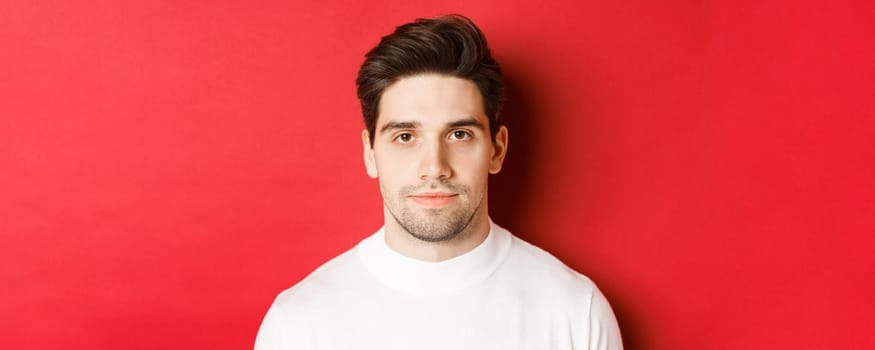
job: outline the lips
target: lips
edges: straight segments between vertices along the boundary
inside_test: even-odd
[[[449,192],[426,192],[422,193],[418,193],[410,196],[411,199],[416,203],[423,206],[430,207],[440,207],[449,204],[457,199],[458,194]]]

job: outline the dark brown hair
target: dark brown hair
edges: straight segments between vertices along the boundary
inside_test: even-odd
[[[394,32],[382,38],[378,45],[368,52],[356,78],[357,94],[360,101],[365,124],[370,136],[370,144],[373,146],[380,99],[385,89],[402,78],[424,73],[436,73],[470,80],[476,84],[483,98],[484,110],[489,120],[489,129],[493,141],[501,122],[499,115],[502,102],[503,87],[501,69],[490,53],[485,37],[471,20],[461,15],[444,15],[431,18],[417,20],[397,27]]]

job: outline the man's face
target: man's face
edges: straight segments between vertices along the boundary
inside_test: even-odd
[[[384,90],[380,102],[373,146],[369,145],[368,132],[364,131],[362,137],[365,150],[365,163],[369,175],[378,179],[386,213],[387,226],[392,219],[417,239],[433,242],[449,240],[465,230],[470,223],[485,219],[487,215],[487,179],[489,173],[497,173],[501,168],[507,141],[507,130],[502,126],[493,143],[490,137],[488,119],[484,111],[482,98],[476,85],[468,80],[436,74],[422,74],[401,79]]]

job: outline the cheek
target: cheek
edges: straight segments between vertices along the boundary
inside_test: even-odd
[[[394,153],[385,153],[381,154],[376,163],[378,174],[378,179],[382,188],[390,192],[397,191],[402,187],[410,185],[412,180],[417,178],[415,172],[415,167],[411,166],[413,160],[407,155],[398,152]]]
[[[458,177],[464,178],[473,185],[485,180],[488,175],[489,165],[489,153],[485,149],[477,148],[479,149],[460,150],[454,155],[453,164],[454,171]]]
[[[479,167],[479,163],[488,166],[492,148],[481,144],[476,144],[474,145],[469,145],[457,148],[453,150],[453,156],[458,157],[461,162],[464,162],[473,167]]]
[[[409,164],[409,159],[407,159],[408,155],[403,152],[387,152],[383,151],[375,159],[377,169],[381,171],[380,175],[383,175],[383,170],[390,176],[394,176],[399,173],[405,171],[405,165]]]

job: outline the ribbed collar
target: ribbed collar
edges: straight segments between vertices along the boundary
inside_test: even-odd
[[[422,261],[402,255],[388,246],[385,240],[385,227],[380,228],[377,232],[360,242],[356,248],[367,270],[383,283],[389,287],[411,295],[427,296],[444,295],[469,287],[485,279],[498,268],[510,249],[512,239],[509,232],[490,221],[490,231],[484,241],[469,252],[453,258],[439,262]]]

